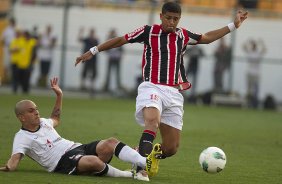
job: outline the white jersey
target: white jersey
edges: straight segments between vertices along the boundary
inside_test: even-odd
[[[34,160],[50,172],[54,170],[58,163],[62,155],[68,151],[82,144],[79,143],[75,143],[72,141],[67,140],[61,137],[53,127],[53,123],[52,119],[40,118],[40,127],[38,131],[34,132],[27,131],[22,129],[17,132],[14,138],[12,155],[19,153],[21,153],[28,156]]]
[[[260,72],[260,64],[262,57],[263,53],[262,55],[261,51],[253,51],[249,53],[248,58],[248,74],[252,75],[253,76],[259,76]]]
[[[11,26],[9,26],[3,31],[2,35],[2,39],[4,39],[4,43],[7,48],[8,46],[9,48],[10,44],[15,37],[15,28]]]
[[[51,35],[47,35],[46,34],[42,35],[42,36],[40,40],[40,46],[38,50],[38,58],[41,60],[47,60],[51,61],[52,60],[54,48],[50,45],[52,45],[52,40],[56,38],[55,37]]]

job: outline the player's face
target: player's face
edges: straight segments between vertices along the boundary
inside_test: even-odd
[[[160,14],[160,18],[162,23],[162,29],[166,32],[175,32],[177,26],[181,17],[181,15],[179,13],[167,12],[164,14]]]
[[[22,112],[20,114],[21,121],[24,123],[28,124],[30,126],[38,126],[40,122],[40,116],[37,106],[32,102],[27,102],[26,104],[25,102]]]

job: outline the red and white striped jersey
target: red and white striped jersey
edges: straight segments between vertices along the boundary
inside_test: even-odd
[[[159,84],[171,86],[175,86],[182,90],[189,89],[191,86],[190,82],[187,79],[183,62],[183,57],[186,50],[187,45],[194,45],[198,43],[202,35],[197,33],[194,33],[183,28],[177,28],[175,32],[167,33],[162,30],[161,25],[154,25],[150,26],[146,25],[139,28],[132,32],[125,35],[126,40],[130,43],[136,43],[136,42],[144,44],[144,49],[142,61],[142,69],[143,81],[147,81],[151,82],[155,84]]]

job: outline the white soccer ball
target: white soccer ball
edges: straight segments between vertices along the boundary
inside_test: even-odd
[[[202,151],[199,157],[199,161],[201,166],[203,170],[209,173],[217,173],[223,170],[226,164],[226,156],[224,152],[220,148],[216,147],[209,147]]]

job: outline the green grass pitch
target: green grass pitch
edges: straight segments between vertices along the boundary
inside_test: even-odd
[[[215,184],[275,184],[282,183],[282,114],[277,112],[273,112],[232,108],[212,107],[185,105],[184,124],[179,151],[175,156],[161,161],[158,175],[151,179],[150,183],[167,184],[165,183],[182,184],[186,183],[193,184],[202,184],[206,183]],[[65,97],[63,102],[62,121],[57,130],[62,137],[84,143],[90,142],[93,140],[111,137],[116,137],[134,148],[138,143],[142,129],[134,120],[135,100],[107,99],[81,99],[77,98],[73,99]],[[0,184],[27,184],[31,183],[44,184],[88,184],[99,183],[108,184],[141,183],[132,179],[102,177],[72,176],[51,173],[51,174],[42,169],[39,165],[30,159],[25,157],[21,162],[17,171],[8,173],[0,172]],[[20,124],[14,115],[13,110],[15,104],[18,100],[27,98],[33,100],[38,106],[40,111],[41,117],[49,117],[54,103],[54,96],[49,97],[41,96],[22,96],[6,95],[0,94],[0,165],[4,165],[10,156],[14,134],[19,130]],[[208,174],[201,170],[198,160],[200,152],[205,148],[211,146],[217,146],[224,150],[227,157],[227,163],[225,168],[221,173],[215,174]],[[124,163],[115,158],[110,162],[114,166],[124,170],[130,168],[130,164]],[[159,133],[155,142],[160,141]]]

